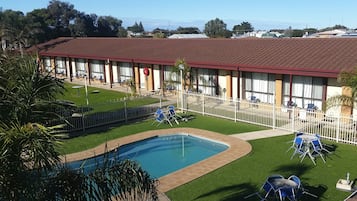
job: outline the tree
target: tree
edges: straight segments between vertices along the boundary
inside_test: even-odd
[[[241,35],[245,33],[254,31],[254,29],[250,23],[248,22],[243,22],[239,25],[235,25],[233,28],[233,32],[239,35]]]
[[[215,20],[211,20],[205,24],[205,26],[204,33],[208,36],[212,38],[217,38],[228,37],[230,36],[230,32],[227,30],[226,25],[223,21],[217,18]]]
[[[56,108],[66,106],[56,100],[56,95],[60,93],[64,90],[63,82],[64,81],[53,77],[49,74],[43,74],[38,70],[38,66],[35,59],[32,57],[18,58],[20,57],[11,57],[5,56],[0,62],[0,93],[2,94],[0,97],[0,118],[2,122],[7,123],[14,121],[19,123],[21,125],[31,122],[43,123],[54,118],[58,118],[58,114],[54,112]]]
[[[46,41],[50,39],[52,39],[52,35],[54,35],[53,31],[49,26],[49,15],[47,11],[48,10],[44,8],[42,9],[36,9],[28,13],[27,13],[26,17],[27,25],[26,23],[27,28],[29,31],[29,35],[28,41],[29,45],[31,45],[41,43]]]
[[[357,67],[351,72],[341,72],[338,77],[338,82],[342,84],[342,86],[350,87],[351,91],[350,95],[339,95],[331,97],[326,101],[326,109],[338,106],[341,106],[349,109],[352,114],[352,109],[353,109],[357,102]]]
[[[95,36],[96,31],[97,33],[97,28],[95,25],[98,17],[94,14],[89,15],[84,13],[78,13],[76,17],[75,16],[74,24],[70,25],[71,35],[74,36],[82,37]]]
[[[95,171],[89,174],[79,171],[71,170],[59,164],[60,160],[58,149],[62,139],[66,136],[61,125],[50,127],[44,126],[47,121],[55,119],[61,116],[56,113],[56,106],[65,107],[69,105],[56,101],[56,95],[63,90],[63,80],[39,72],[38,65],[33,57],[12,57],[1,55],[0,60],[0,186],[0,200],[10,200],[14,201],[31,200],[45,201],[50,200],[80,200],[109,201],[113,196],[120,197],[142,200],[157,200],[157,180],[150,178],[149,174],[133,161],[104,161],[104,165],[97,165]]]
[[[63,2],[56,0],[51,0],[47,8],[48,13],[51,20],[49,22],[50,24],[55,30],[56,35],[55,38],[59,36],[70,36],[70,31],[69,27],[70,23],[74,20],[78,12],[79,11],[75,10],[73,4],[71,4]]]
[[[121,25],[118,29],[118,31],[117,36],[123,38],[127,37],[128,33],[126,29],[123,27]]]
[[[177,59],[175,63],[174,67],[172,71],[177,74],[180,74],[180,71],[182,70],[182,76],[183,77],[179,78],[183,80],[183,90],[186,90],[190,88],[191,87],[191,83],[187,80],[191,80],[190,77],[191,68],[186,62],[184,59]],[[183,67],[183,69],[181,69],[180,68],[182,65]]]
[[[14,50],[19,50],[23,55],[23,48],[28,45],[27,44],[27,40],[28,30],[27,30],[25,25],[27,24],[25,17],[23,13],[19,11],[5,10],[7,11],[2,12],[1,15],[1,22],[2,38],[8,46],[3,47],[3,50],[9,49]]]
[[[196,27],[181,27],[181,26],[177,28],[176,32],[179,34],[197,34],[201,33],[200,30]]]
[[[121,27],[122,21],[110,16],[102,16],[98,18],[97,22],[98,36],[116,37],[118,35],[119,27]]]
[[[141,21],[139,24],[136,22],[135,23],[133,26],[127,28],[128,30],[133,32],[134,33],[142,33],[144,32],[144,28]]]

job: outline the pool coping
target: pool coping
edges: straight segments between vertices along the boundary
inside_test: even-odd
[[[128,136],[109,141],[94,148],[80,152],[69,154],[61,157],[62,161],[70,162],[87,158],[104,153],[106,148],[109,151],[114,149],[119,146],[159,135],[179,133],[186,133],[195,136],[206,138],[227,144],[229,148],[211,157],[179,170],[159,178],[158,191],[165,192],[187,183],[217,169],[239,158],[248,154],[252,149],[251,145],[245,141],[232,136],[220,134],[215,132],[200,129],[190,128],[172,128],[170,129],[151,130]]]

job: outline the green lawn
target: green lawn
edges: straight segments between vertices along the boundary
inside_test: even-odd
[[[107,111],[115,110],[119,109],[124,108],[124,103],[118,101],[122,99],[130,97],[132,96],[129,94],[117,91],[100,88],[97,88],[88,86],[88,95],[89,109],[91,113]],[[66,90],[63,95],[59,95],[57,99],[64,100],[68,100],[73,102],[79,107],[86,107],[86,95],[84,86],[78,89],[71,87],[80,85],[65,82],[65,88]],[[131,107],[136,107],[141,105],[145,105],[154,103],[158,103],[160,100],[155,98],[147,97],[143,97],[134,101],[127,101],[126,107],[130,108]]]

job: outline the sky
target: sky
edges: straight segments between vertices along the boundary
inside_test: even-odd
[[[249,0],[62,0],[73,5],[76,10],[89,14],[95,13],[99,16],[112,16],[122,20],[124,27],[131,26],[136,22],[142,22],[145,30],[148,31],[157,28],[175,30],[178,26],[185,27],[197,27],[202,31],[206,23],[211,20],[218,18],[227,24],[227,29],[232,30],[234,25],[238,25],[244,22],[248,22],[257,30],[286,29],[290,27],[294,29],[315,28],[320,29],[337,25],[343,25],[349,28],[357,28],[357,0]],[[45,8],[49,5],[49,0],[0,0],[0,7],[3,11],[9,9],[16,11],[21,11],[25,14],[35,9],[41,8]]]

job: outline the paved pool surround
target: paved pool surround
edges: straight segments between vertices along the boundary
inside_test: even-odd
[[[159,183],[158,190],[162,192],[166,192],[200,177],[248,154],[252,149],[251,145],[245,141],[236,137],[221,134],[214,132],[199,129],[189,128],[173,128],[169,129],[151,130],[109,141],[106,143],[108,151],[112,150],[122,145],[159,135],[169,134],[184,133],[195,136],[202,137],[226,144],[230,147],[228,149],[211,157],[189,166],[159,178]],[[79,160],[91,157],[104,153],[105,149],[105,143],[92,149],[87,150],[62,156],[62,161],[66,160],[68,162]]]

